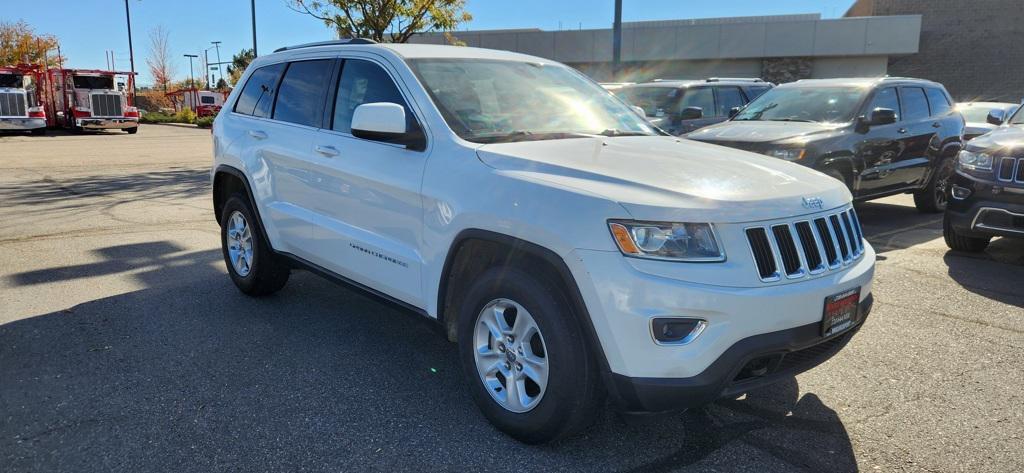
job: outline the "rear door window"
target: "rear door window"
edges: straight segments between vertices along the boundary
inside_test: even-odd
[[[700,87],[687,89],[681,101],[679,109],[680,111],[688,107],[700,107],[703,112],[703,117],[714,117],[716,113],[713,90],[709,87]]]
[[[918,87],[900,87],[900,99],[903,110],[903,119],[908,121],[917,120],[929,117],[930,113],[927,100],[923,89]]]
[[[266,118],[270,117],[278,80],[285,67],[285,63],[281,63],[262,67],[253,72],[247,81],[236,103],[234,111],[242,114]]]
[[[717,90],[718,116],[728,116],[732,108],[738,107],[742,107],[745,103],[743,95],[738,87],[718,87]]]
[[[766,86],[751,86],[746,89],[746,93],[748,102],[753,100],[768,90],[772,87]]]
[[[950,111],[952,107],[946,95],[940,90],[936,88],[925,88],[932,115],[933,116],[945,115]]]
[[[303,125],[317,127],[321,127],[324,105],[324,98],[333,72],[332,67],[334,61],[329,59],[293,62],[289,65],[280,85],[273,113],[273,119]]]

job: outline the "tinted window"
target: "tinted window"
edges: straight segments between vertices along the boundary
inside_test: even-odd
[[[764,86],[755,86],[751,87],[747,87],[746,94],[748,98],[748,101],[751,101],[770,89],[772,87]]]
[[[337,131],[350,132],[352,116],[356,107],[364,103],[389,102],[401,105],[405,108],[407,120],[411,121],[412,114],[393,81],[381,67],[368,61],[348,59],[344,62],[337,92],[332,128]]]
[[[881,108],[892,109],[896,114],[896,120],[900,121],[900,107],[899,100],[897,96],[896,89],[892,87],[889,87],[878,90],[867,109],[867,116],[876,109]]]
[[[933,88],[927,88],[926,91],[928,101],[931,109],[932,115],[943,115],[947,113],[951,110],[951,106],[945,94],[941,90]]]
[[[900,89],[900,95],[902,106],[903,120],[916,120],[928,117],[930,113],[924,90],[917,87],[905,87]]]
[[[199,101],[203,104],[215,104],[215,98],[210,96],[201,96]]]
[[[676,88],[666,87],[640,87],[625,88],[619,91],[616,95],[622,98],[630,104],[644,109],[646,115],[650,117],[660,117],[672,113],[677,113],[678,109],[674,105],[677,101],[678,95],[681,90]]]
[[[744,99],[738,87],[718,87],[718,116],[728,116],[732,108],[736,107],[740,107],[744,105]]]
[[[253,72],[247,81],[235,105],[235,112],[258,117],[269,117],[273,103],[274,91],[279,77],[286,64],[281,63],[263,67]]]
[[[273,115],[273,119],[303,125],[319,127],[321,123],[322,112],[324,107],[324,96],[332,71],[333,60],[312,60],[291,63],[288,68],[280,84]]]
[[[76,76],[73,77],[74,87],[82,89],[93,89],[114,90],[114,81],[112,76]]]
[[[690,107],[701,107],[703,111],[703,117],[711,117],[716,116],[715,105],[712,88],[704,87],[702,88],[692,88],[687,90],[680,104],[680,110]]]
[[[780,86],[769,90],[748,104],[741,113],[736,116],[734,120],[823,122],[830,123],[848,122],[852,120],[865,94],[865,89],[858,87],[840,87]]]

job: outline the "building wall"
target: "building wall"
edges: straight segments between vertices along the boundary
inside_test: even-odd
[[[942,82],[957,100],[992,100],[1020,102],[1024,95],[1024,0],[860,0],[848,11],[847,16],[921,14],[922,18],[919,49],[918,54],[890,57],[888,67],[890,75],[920,77]]]

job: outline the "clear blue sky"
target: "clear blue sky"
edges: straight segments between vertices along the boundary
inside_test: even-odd
[[[144,61],[149,51],[149,32],[159,24],[170,30],[171,49],[176,59],[177,78],[187,78],[189,71],[188,60],[181,55],[186,53],[202,55],[210,41],[221,40],[221,59],[228,62],[232,54],[251,45],[251,32],[248,0],[129,0],[132,16],[133,39],[140,85],[152,82]],[[2,21],[25,20],[39,32],[57,35],[71,67],[102,68],[106,65],[104,50],[113,50],[117,68],[128,70],[128,49],[123,0],[30,0],[3,2]],[[548,30],[566,29],[611,27],[614,0],[468,0],[468,8],[475,20],[459,29],[540,28]],[[819,13],[826,18],[841,17],[854,0],[721,0],[712,2],[704,0],[623,0],[623,21],[810,13]],[[330,39],[333,33],[315,19],[293,12],[285,6],[287,0],[256,0],[258,45],[263,54],[283,45]],[[210,62],[216,62],[215,50],[210,49]]]

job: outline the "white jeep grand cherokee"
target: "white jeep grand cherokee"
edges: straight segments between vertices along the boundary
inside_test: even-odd
[[[749,153],[668,136],[646,123],[634,110],[575,70],[542,58],[494,50],[430,45],[389,45],[356,40],[286,47],[252,62],[214,124],[213,196],[227,269],[234,283],[246,294],[263,295],[282,289],[292,268],[303,268],[352,285],[440,323],[455,342],[475,401],[491,423],[515,438],[532,443],[554,440],[588,425],[606,393],[620,409],[630,412],[658,412],[702,405],[761,386],[818,365],[845,345],[869,314],[875,253],[865,241],[845,185],[803,166]]]

